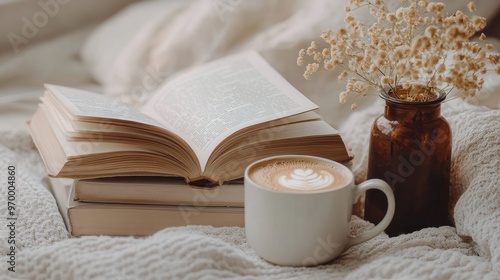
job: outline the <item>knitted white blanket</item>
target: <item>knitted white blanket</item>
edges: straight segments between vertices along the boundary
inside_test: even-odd
[[[28,134],[23,130],[15,131],[2,128],[0,142],[0,179],[2,183],[0,206],[1,223],[0,230],[1,279],[155,279],[178,278],[197,279],[201,278],[218,279],[227,277],[300,279],[325,278],[363,279],[370,278],[423,279],[496,279],[500,278],[500,154],[500,110],[492,110],[466,104],[460,101],[453,101],[445,104],[443,113],[450,122],[453,132],[452,193],[456,227],[427,228],[411,234],[390,238],[384,234],[348,250],[341,257],[326,265],[308,268],[301,267],[297,268],[274,266],[258,258],[246,242],[243,228],[218,228],[195,226],[165,229],[152,236],[143,238],[121,237],[91,237],[69,238],[53,198],[45,188],[45,170]],[[381,112],[381,104],[377,103],[367,110],[354,113],[342,129],[344,137],[357,157],[353,167],[358,179],[364,177],[369,128],[375,115]],[[16,257],[15,272],[8,271],[9,238],[10,230],[6,225],[8,213],[6,183],[8,166],[16,166],[16,206],[15,251]],[[353,234],[372,225],[354,216],[351,223]]]

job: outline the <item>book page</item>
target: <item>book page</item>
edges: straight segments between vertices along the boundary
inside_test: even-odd
[[[318,107],[304,96],[292,86],[258,54],[254,52],[248,52],[221,59],[185,72],[179,75],[162,86],[142,110],[167,128],[182,137],[192,148],[198,156],[203,171],[212,151],[220,142],[235,132],[249,126],[312,110]]]
[[[136,109],[135,109],[108,96],[77,89],[62,86],[46,84],[45,86],[47,90],[48,98],[52,94],[68,108],[74,116],[83,117],[89,117],[109,119],[116,119],[126,121],[138,122],[154,126],[163,127],[160,123]]]
[[[39,109],[43,111],[47,117],[52,116],[51,121],[46,120],[52,128],[58,143],[60,143],[63,149],[65,154],[69,157],[76,156],[80,156],[90,154],[109,153],[113,152],[136,151],[142,150],[143,152],[148,150],[136,145],[132,145],[123,143],[109,142],[104,142],[97,139],[93,141],[89,140],[82,146],[82,142],[68,140],[64,134],[63,130],[55,127],[62,125],[54,110],[50,110],[45,104],[41,104]]]

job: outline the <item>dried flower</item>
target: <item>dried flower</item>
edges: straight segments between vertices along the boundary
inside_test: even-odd
[[[474,12],[476,10],[476,6],[474,2],[471,2],[467,5],[470,12]]]
[[[469,41],[471,37],[486,27],[486,19],[475,15],[468,15],[461,11],[448,15],[445,11],[445,3],[422,0],[399,0],[401,6],[391,10],[383,0],[348,0],[349,5],[346,9],[345,26],[333,31],[329,30],[322,33],[321,37],[327,46],[319,50],[315,41],[306,49],[301,49],[296,63],[302,66],[306,65],[304,76],[307,80],[315,72],[319,70],[319,63],[323,63],[323,68],[330,71],[339,68],[343,70],[338,77],[338,82],[346,82],[346,90],[339,94],[339,103],[346,103],[348,99],[367,95],[369,88],[395,91],[400,89],[405,90],[404,100],[423,101],[435,98],[434,87],[449,93],[453,88],[457,89],[458,95],[463,98],[474,96],[482,87],[484,80],[481,76],[491,71],[500,75],[500,54],[493,52],[493,45]],[[373,24],[367,25],[355,17],[353,11],[367,7],[376,20]],[[467,7],[472,14],[476,9],[476,3],[470,2]],[[305,64],[306,54],[314,63]],[[481,33],[478,40],[483,41],[487,38]],[[358,107],[355,103],[351,103],[352,110]]]

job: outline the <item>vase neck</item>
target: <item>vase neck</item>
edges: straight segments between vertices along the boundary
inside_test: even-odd
[[[406,123],[420,123],[433,121],[439,119],[441,116],[441,103],[421,104],[411,104],[397,103],[386,100],[384,116],[389,120],[391,120]]]

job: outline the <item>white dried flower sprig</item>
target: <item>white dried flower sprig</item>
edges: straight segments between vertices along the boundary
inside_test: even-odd
[[[344,69],[338,77],[338,82],[346,82],[346,90],[339,94],[339,103],[346,103],[350,96],[361,97],[366,96],[370,87],[380,90],[389,89],[398,98],[410,101],[423,101],[435,98],[436,94],[432,89],[437,88],[449,93],[455,87],[459,96],[463,98],[474,96],[482,87],[484,82],[482,76],[491,70],[500,75],[500,54],[493,52],[493,45],[469,41],[471,37],[486,27],[486,19],[475,15],[469,16],[459,10],[452,15],[444,14],[445,4],[438,2],[432,2],[413,0],[387,0],[400,2],[401,6],[396,11],[390,11],[383,0],[349,0],[350,6],[346,7],[346,26],[335,31],[327,30],[320,37],[329,45],[321,50],[315,41],[306,49],[300,50],[297,65],[306,66],[304,77],[309,80],[311,75],[319,70],[320,66],[329,71],[339,68]],[[370,27],[353,16],[352,10],[367,7],[376,21]],[[477,8],[474,2],[469,2],[468,8],[471,13]],[[480,41],[484,41],[486,37],[482,32],[479,37]],[[315,60],[306,65],[306,59]],[[398,92],[404,91],[404,95],[398,96]],[[351,108],[357,108],[356,104],[352,103]]]

